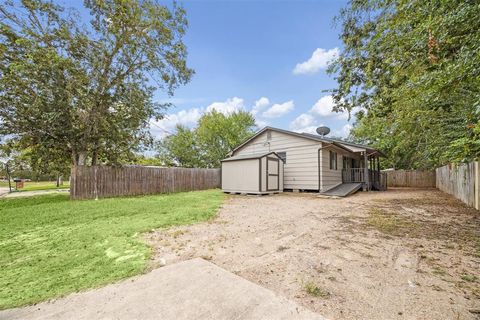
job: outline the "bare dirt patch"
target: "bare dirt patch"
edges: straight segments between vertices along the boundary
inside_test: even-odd
[[[359,193],[344,199],[324,199],[312,194],[285,194],[270,196],[233,196],[229,198],[215,219],[207,223],[149,233],[147,237],[156,252],[152,265],[168,264],[196,257],[201,257],[245,278],[268,288],[330,318],[341,319],[478,319],[480,307],[480,213],[445,194],[434,190],[393,189],[386,192]]]

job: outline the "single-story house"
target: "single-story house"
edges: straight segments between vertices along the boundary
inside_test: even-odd
[[[328,138],[323,136],[306,133],[299,133],[266,126],[233,150],[230,158],[224,159],[224,163],[231,158],[251,157],[249,158],[261,157],[270,153],[277,155],[283,160],[283,189],[297,191],[314,191],[334,195],[347,195],[360,189],[367,190],[386,190],[386,176],[380,172],[380,157],[384,156],[382,152],[366,145],[357,144]]]

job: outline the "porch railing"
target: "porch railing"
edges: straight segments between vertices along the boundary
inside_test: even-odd
[[[364,169],[362,168],[348,168],[342,170],[342,181],[345,183],[352,183],[365,182],[364,175]]]
[[[364,168],[347,168],[342,170],[342,182],[347,183],[365,183],[365,172]],[[386,174],[378,171],[369,169],[368,172],[369,182],[368,189],[386,190],[387,186],[387,178]]]

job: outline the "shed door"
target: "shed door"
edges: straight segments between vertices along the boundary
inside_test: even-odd
[[[279,189],[279,159],[277,158],[273,158],[267,157],[267,191],[278,191]]]

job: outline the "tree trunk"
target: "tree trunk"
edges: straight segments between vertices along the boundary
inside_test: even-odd
[[[97,164],[98,153],[96,148],[94,148],[92,155],[91,165],[94,166],[98,165]]]
[[[77,155],[77,165],[84,165],[86,164],[87,152],[78,152]]]

